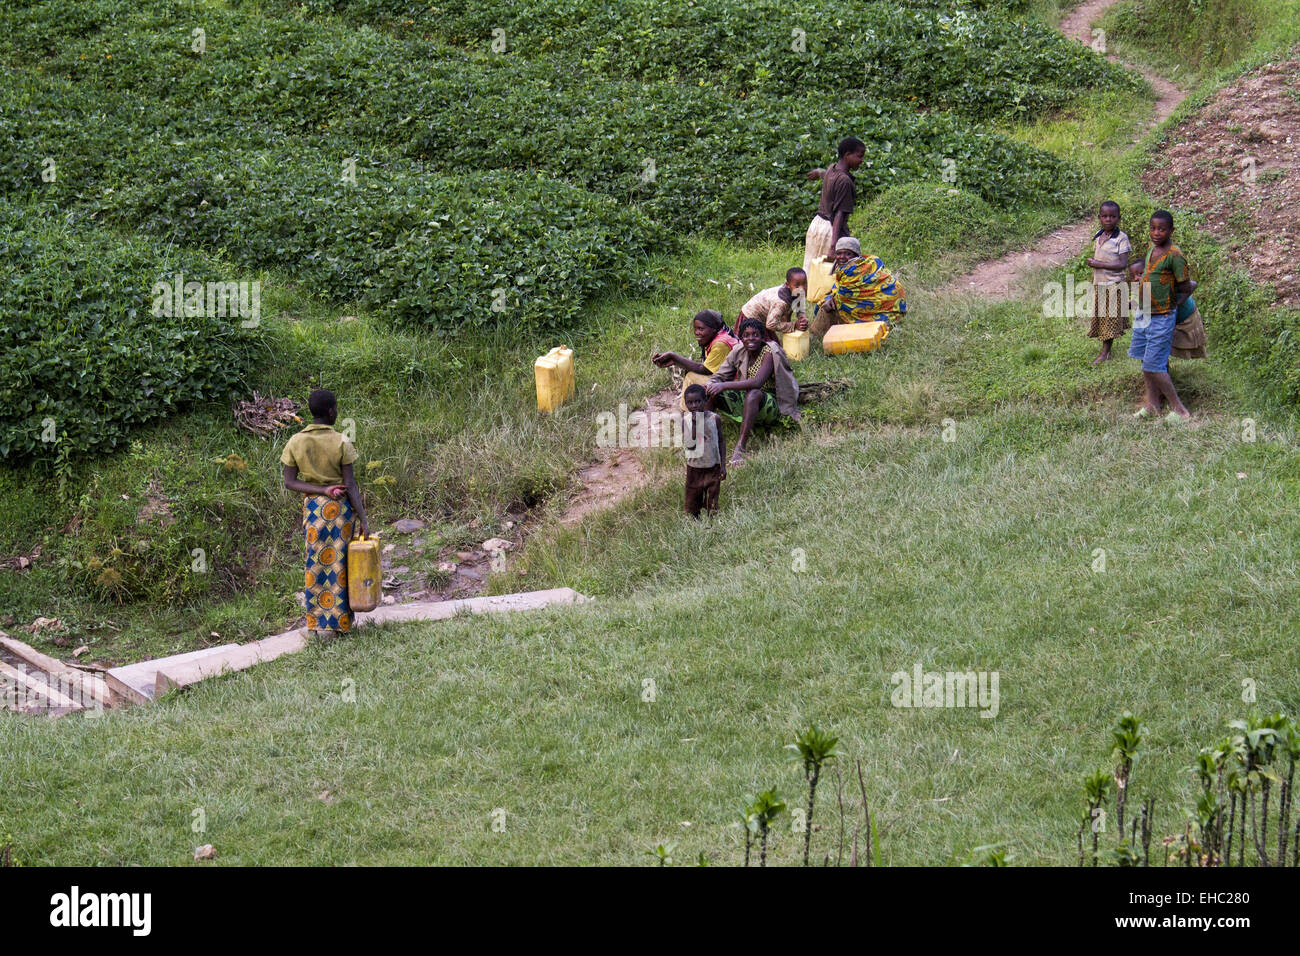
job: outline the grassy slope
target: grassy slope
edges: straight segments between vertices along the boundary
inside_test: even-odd
[[[1189,795],[1185,769],[1195,748],[1240,709],[1241,679],[1256,679],[1263,707],[1296,707],[1300,694],[1292,609],[1300,595],[1295,547],[1300,521],[1290,507],[1300,481],[1290,433],[1243,445],[1230,408],[1189,432],[1136,424],[1122,400],[1072,408],[1028,400],[957,420],[956,442],[944,442],[935,426],[831,434],[815,429],[728,480],[723,515],[707,530],[678,518],[676,484],[647,491],[632,506],[534,551],[528,562],[539,584],[570,583],[601,599],[573,612],[389,629],[205,685],[157,707],[55,725],[13,720],[0,779],[15,836],[32,862],[184,862],[193,842],[213,841],[228,863],[629,862],[663,838],[737,863],[737,834],[725,827],[742,792],[775,784],[795,795],[800,780],[779,749],[806,720],[834,728],[866,766],[889,863],[945,863],[978,844],[1006,840],[1022,863],[1070,860],[1078,780],[1107,761],[1101,731],[1120,708],[1134,708],[1148,720],[1150,749],[1137,784],[1158,794],[1164,833]],[[891,671],[924,668],[1000,672],[1001,714],[985,721],[973,711],[904,711],[889,706]],[[927,321],[936,339],[963,339],[964,312],[948,308]],[[188,830],[192,809],[204,807],[210,827],[200,841]],[[488,814],[498,806],[511,813],[506,834],[492,833]],[[805,549],[808,571],[791,572],[792,549]],[[657,681],[656,702],[640,702],[643,679]],[[1096,547],[1108,550],[1106,572],[1092,571]],[[776,858],[792,860],[796,841],[784,839]],[[357,703],[339,697],[350,681]]]
[[[655,463],[665,482],[572,532],[534,539],[524,558],[531,587],[570,583],[601,600],[571,613],[393,628],[204,685],[154,708],[52,724],[6,719],[0,779],[7,828],[29,863],[184,862],[197,842],[215,842],[227,863],[630,862],[662,839],[737,863],[739,832],[726,826],[742,793],[775,784],[794,798],[802,781],[779,747],[810,719],[840,732],[848,752],[863,759],[888,863],[957,860],[976,844],[1007,840],[1020,863],[1070,861],[1081,776],[1108,763],[1103,731],[1120,708],[1146,717],[1151,748],[1135,783],[1158,794],[1160,834],[1174,830],[1193,752],[1241,709],[1240,680],[1256,679],[1263,708],[1300,705],[1293,611],[1297,598],[1294,421],[1263,404],[1233,371],[1211,361],[1176,368],[1178,383],[1203,420],[1187,433],[1130,421],[1137,377],[1127,361],[1091,370],[1092,345],[1071,321],[1041,319],[1033,302],[1001,305],[931,295],[914,282],[913,318],[879,355],[850,360],[811,359],[801,378],[852,377],[848,396],[811,410],[807,429],[724,484],[724,512],[708,531],[678,518],[678,458],[663,451]],[[513,349],[492,371],[472,347],[459,355],[478,400],[448,430],[437,400],[465,409],[457,379],[398,390],[374,379],[404,344],[359,326],[356,377],[363,455],[394,459],[393,517],[421,484],[419,462],[456,450],[490,483],[518,469],[491,472],[531,446],[553,475],[586,456],[593,413],[656,387],[644,357],[652,343],[686,347],[681,317],[706,304],[735,312],[752,281],[778,272],[798,250],[699,248],[679,265],[683,291],[669,303],[608,303],[581,353],[580,376],[600,387],[542,426],[529,414],[526,352]],[[999,670],[1002,713],[986,721],[970,710],[904,711],[889,706],[890,672],[924,668]],[[164,427],[142,439],[142,460],[167,480],[214,482],[192,462],[167,466],[163,450],[190,434],[204,455],[232,451],[220,410]],[[161,648],[178,628],[204,629],[218,607],[142,613],[134,650]],[[102,616],[105,607],[0,578],[0,600]],[[234,614],[251,633],[263,617],[289,611],[287,569],[281,592]],[[414,410],[427,413],[427,434],[369,428]],[[140,467],[126,456],[103,467],[103,482],[141,483]],[[273,473],[274,449],[243,443],[251,475]],[[263,508],[284,506],[272,482],[249,476]],[[308,323],[334,320],[304,300],[282,306]],[[1239,420],[1260,421],[1261,441],[1241,443]],[[191,812],[201,806],[209,816],[206,835],[190,832]],[[504,835],[489,828],[493,807],[510,812]],[[794,860],[797,840],[778,838],[777,859]],[[808,572],[790,572],[793,548],[805,549]],[[468,533],[459,514],[441,529],[449,538]],[[655,703],[640,702],[644,678],[658,683]],[[941,441],[941,419],[956,421],[956,442]],[[504,502],[485,495],[481,508],[490,521]],[[1031,130],[1025,136],[1072,141],[1067,132]],[[924,274],[950,274],[955,260],[946,256]],[[1091,571],[1097,547],[1108,551],[1105,573]]]

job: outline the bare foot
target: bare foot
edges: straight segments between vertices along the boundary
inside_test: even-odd
[[[748,461],[742,450],[737,450],[732,456],[728,463],[728,468],[737,468],[743,466]]]
[[[1099,365],[1104,362],[1111,360],[1113,357],[1110,352],[1103,352],[1096,357],[1091,364],[1095,366]]]

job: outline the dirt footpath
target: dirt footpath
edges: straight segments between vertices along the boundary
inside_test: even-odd
[[[1219,91],[1209,103],[1170,133],[1165,144],[1141,178],[1145,190],[1173,206],[1194,209],[1206,216],[1208,231],[1228,244],[1231,261],[1245,268],[1256,282],[1274,284],[1282,304],[1300,306],[1300,178],[1300,59],[1292,59],[1255,70]],[[1233,234],[1248,233],[1251,239],[1233,241]]]

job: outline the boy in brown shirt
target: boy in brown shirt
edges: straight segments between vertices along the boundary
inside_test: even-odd
[[[818,210],[806,234],[804,264],[805,273],[810,271],[815,263],[829,257],[839,239],[849,235],[848,218],[854,209],[856,197],[856,185],[852,172],[860,167],[865,158],[866,145],[856,137],[845,137],[838,145],[838,161],[825,170],[815,169],[808,173],[808,179],[822,179],[822,184]]]

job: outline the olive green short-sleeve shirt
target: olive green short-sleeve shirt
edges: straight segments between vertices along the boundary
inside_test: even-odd
[[[1150,252],[1141,282],[1150,289],[1150,307],[1153,314],[1162,314],[1172,311],[1174,298],[1177,294],[1177,286],[1190,278],[1187,261],[1177,246],[1171,245],[1166,253],[1152,261]]]
[[[297,467],[300,479],[311,484],[333,485],[342,483],[342,466],[355,462],[358,456],[352,443],[332,426],[318,423],[313,423],[291,437],[286,444],[281,456],[282,465]]]

